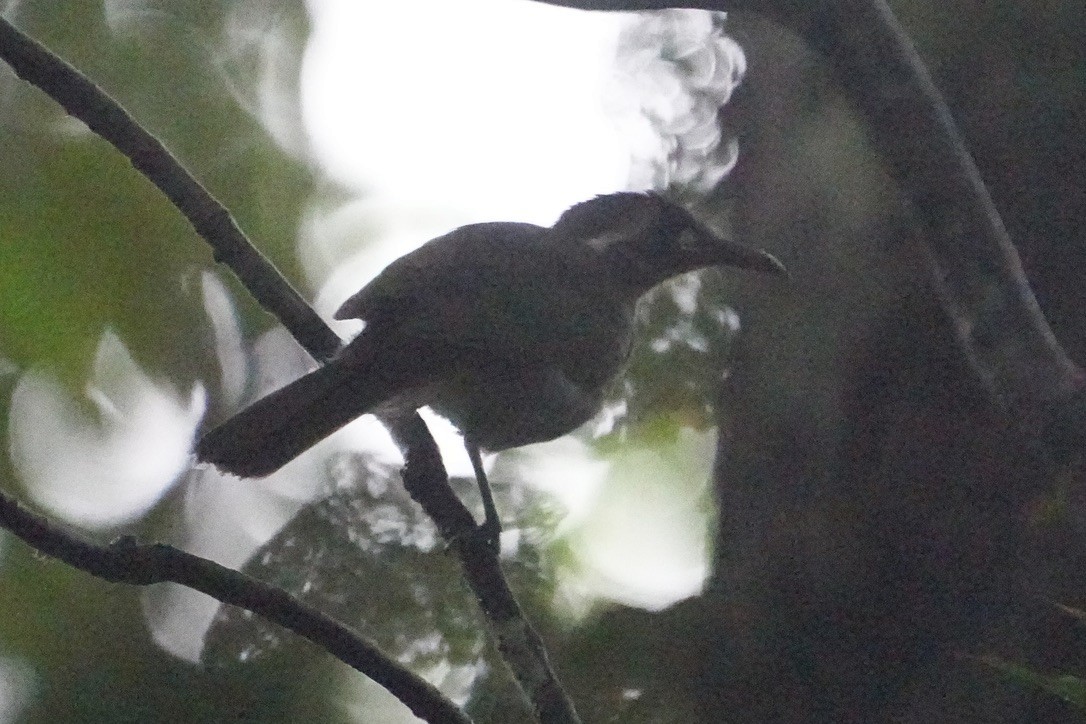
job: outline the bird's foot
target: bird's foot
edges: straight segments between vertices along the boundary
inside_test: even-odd
[[[488,519],[481,524],[457,534],[446,543],[446,551],[461,545],[481,546],[497,557],[500,553],[500,544],[501,524],[496,520]]]
[[[500,555],[500,536],[502,531],[500,522],[496,519],[487,518],[484,522],[476,527],[473,535],[481,539],[481,543],[491,550],[495,556]]]

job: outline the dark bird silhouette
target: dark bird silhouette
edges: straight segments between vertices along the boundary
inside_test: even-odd
[[[454,423],[463,433],[485,499],[489,531],[496,535],[499,523],[481,468],[479,449],[499,450],[557,438],[583,424],[598,411],[607,385],[621,372],[630,351],[636,302],[646,291],[671,277],[702,267],[727,265],[784,276],[784,267],[772,255],[719,238],[680,206],[654,194],[622,192],[573,205],[550,229],[525,223],[482,223],[461,227],[396,260],[338,309],[336,319],[363,319],[367,326],[331,362],[261,399],[206,434],[197,445],[198,458],[239,476],[260,477],[270,474],[325,437],[366,412],[392,419],[428,405]]]

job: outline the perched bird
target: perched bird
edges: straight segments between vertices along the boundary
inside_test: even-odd
[[[366,327],[331,362],[259,400],[207,434],[197,443],[198,458],[240,476],[262,478],[365,412],[396,418],[427,404],[462,431],[483,495],[488,533],[495,536],[501,527],[481,467],[480,448],[494,451],[554,439],[580,426],[598,412],[607,385],[621,372],[630,351],[636,302],[645,292],[669,278],[704,266],[729,265],[783,276],[784,268],[772,255],[719,238],[682,207],[655,194],[624,192],[601,196],[569,208],[550,229],[525,223],[482,223],[461,227],[396,260],[339,308],[334,317],[364,319]]]

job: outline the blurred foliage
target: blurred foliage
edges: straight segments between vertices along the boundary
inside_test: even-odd
[[[406,494],[396,469],[350,454],[336,464],[346,477],[336,490],[304,508],[284,528],[254,554],[243,570],[247,573],[280,586],[360,632],[395,660],[429,676],[449,695],[466,702],[469,696],[487,701],[515,687],[488,638],[476,600],[461,575],[456,557],[446,551],[433,523]],[[522,487],[495,486],[498,508],[516,513],[504,523],[506,531],[517,531],[516,551],[504,561],[503,570],[523,606],[534,620],[546,619],[555,590],[554,560],[544,556],[542,546],[553,523],[540,516],[546,507],[537,495]],[[208,633],[202,659],[210,666],[229,670],[240,662],[281,661],[312,647],[259,618],[234,608],[222,608]],[[451,481],[458,494],[482,508],[474,478],[455,478]],[[524,704],[515,697],[505,703],[509,715],[525,716]]]
[[[194,293],[193,272],[209,263],[208,250],[178,213],[127,161],[37,90],[18,81],[6,67],[0,70],[0,165],[25,172],[3,175],[0,185],[0,350],[19,365],[49,365],[75,386],[81,383],[103,327],[113,326],[143,364],[181,380],[207,375],[205,356],[192,354],[192,340],[206,339],[204,319]],[[261,3],[204,2],[179,4],[105,3],[119,12],[128,4],[135,16],[111,17],[116,29],[108,27],[101,5],[71,2],[59,13],[53,3],[21,3],[11,19],[114,95],[223,201],[263,250],[289,264],[301,205],[313,184],[307,166],[271,141],[242,98],[232,93],[228,27],[238,23],[271,24],[291,37],[298,50],[305,38],[306,20],[302,9],[269,2],[270,16],[258,15]]]
[[[1072,675],[1045,675],[1026,666],[1007,661],[997,656],[990,655],[973,657],[976,661],[989,667],[1000,673],[1009,681],[1025,687],[1038,688],[1063,700],[1079,711],[1086,713],[1086,680]]]
[[[178,213],[123,157],[0,63],[0,167],[19,171],[0,174],[0,355],[20,368],[41,367],[55,371],[73,390],[82,388],[103,330],[113,328],[153,376],[188,382],[217,375],[197,272],[211,264],[207,248]],[[271,30],[293,43],[294,68],[284,68],[278,92],[293,93],[308,21],[301,3],[207,1],[194,3],[7,3],[5,17],[67,60],[108,91],[167,146],[227,206],[260,247],[281,262],[290,274],[299,212],[314,183],[306,161],[287,143],[274,143],[253,111],[257,79],[246,66],[246,53],[260,51],[237,43],[247,29],[258,38]],[[140,590],[105,583],[34,554],[9,536],[4,542],[0,611],[0,653],[30,670],[29,704],[19,721],[223,721],[293,721],[303,716],[334,721],[343,713],[321,715],[327,705],[326,656],[313,669],[315,679],[284,670],[235,670],[227,677],[170,657],[153,643],[143,622]],[[250,325],[266,324],[252,303],[243,303]],[[3,456],[2,485],[12,491],[14,474]],[[11,388],[3,378],[4,413]],[[6,696],[20,699],[17,687]]]
[[[613,404],[625,404],[626,414],[619,419],[619,432],[634,426],[659,427],[667,419],[667,434],[674,435],[682,425],[702,430],[715,422],[714,408],[729,365],[732,345],[739,332],[739,318],[727,302],[734,294],[734,281],[718,269],[689,274],[666,283],[651,292],[639,305],[637,335],[625,376],[620,380]]]

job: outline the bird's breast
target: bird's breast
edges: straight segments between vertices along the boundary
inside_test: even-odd
[[[571,380],[587,388],[598,389],[606,385],[622,371],[630,352],[633,328],[633,309],[606,299],[593,299],[590,294],[580,303],[557,304],[557,312],[551,320],[552,333],[558,342],[553,351],[553,359]]]

